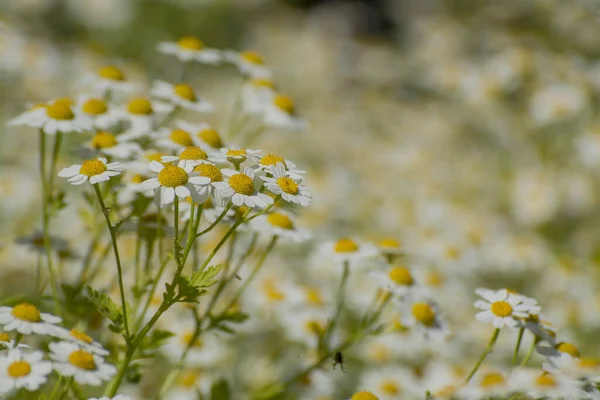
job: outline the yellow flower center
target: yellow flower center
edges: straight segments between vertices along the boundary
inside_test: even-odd
[[[258,52],[254,51],[245,51],[240,54],[243,60],[250,63],[260,65],[264,64],[264,62],[263,58]]]
[[[207,177],[211,178],[211,182],[223,182],[223,176],[220,170],[215,166],[211,164],[202,164],[195,167],[194,171],[199,173],[200,176]]]
[[[11,313],[17,319],[33,323],[41,321],[41,314],[38,308],[32,304],[26,303],[21,303],[21,304],[14,306]]]
[[[72,120],[75,116],[72,110],[70,105],[65,102],[57,101],[46,107],[47,115],[51,118],[55,120]]]
[[[15,378],[20,378],[29,375],[31,372],[31,365],[26,361],[20,360],[14,362],[9,365],[7,369],[7,373],[10,377]]]
[[[266,296],[269,300],[273,302],[277,302],[281,301],[285,299],[285,294],[278,289],[274,282],[270,280],[266,280],[263,284],[263,289]]]
[[[222,141],[219,134],[216,130],[212,128],[208,128],[198,132],[197,135],[198,138],[209,145],[214,148],[219,148],[223,147]]]
[[[294,227],[293,221],[286,215],[281,213],[274,212],[267,215],[267,221],[273,226],[288,230],[292,230]]]
[[[125,80],[125,77],[122,71],[118,68],[114,66],[107,66],[100,68],[97,73],[100,77],[111,80],[117,81],[121,81]]]
[[[227,153],[227,157],[243,157],[247,155],[247,153],[245,149],[228,149]]]
[[[574,345],[570,343],[564,342],[558,345],[556,349],[560,352],[569,354],[570,355],[575,358],[578,358],[580,355],[578,348]]]
[[[398,285],[403,285],[408,286],[413,285],[414,281],[412,276],[410,272],[406,267],[397,266],[391,268],[388,273],[389,278]]]
[[[306,288],[305,290],[307,302],[311,304],[319,306],[324,304],[323,298],[322,297],[319,291],[313,288]]]
[[[540,386],[556,386],[557,384],[556,380],[553,376],[553,375],[547,373],[543,373],[537,377],[535,381],[536,384]]]
[[[275,85],[273,81],[269,79],[265,78],[253,78],[250,82],[251,85],[259,87],[264,87],[268,88],[275,89]]]
[[[322,323],[318,321],[311,320],[306,322],[305,327],[307,331],[313,334],[317,335],[321,335],[325,333],[325,327]]]
[[[265,165],[275,165],[280,162],[285,164],[285,162],[284,158],[278,155],[271,153],[269,153],[261,158],[260,160],[260,164]]]
[[[177,381],[179,385],[184,387],[187,388],[192,388],[196,383],[200,377],[200,375],[199,371],[184,371],[180,376]]]
[[[456,247],[450,246],[445,249],[445,253],[446,257],[452,260],[457,260],[460,258],[461,254],[461,250]]]
[[[75,351],[74,351],[69,355],[68,359],[70,363],[77,367],[81,369],[88,370],[92,370],[96,369],[96,364],[94,358],[92,354],[86,351],[80,349]]]
[[[354,252],[358,251],[359,247],[353,240],[349,239],[341,239],[339,240],[338,240],[334,247],[334,251],[338,253],[347,253]]]
[[[10,340],[10,338],[8,334],[4,333],[0,333],[0,342],[9,342]]]
[[[236,192],[244,195],[249,196],[253,195],[255,191],[254,183],[252,179],[246,175],[241,173],[233,175],[229,179],[229,184],[232,189]]]
[[[381,391],[388,395],[390,395],[399,394],[401,391],[400,387],[393,381],[391,380],[385,380],[381,383],[380,387]]]
[[[82,109],[84,113],[91,115],[100,115],[106,113],[108,109],[106,102],[100,99],[94,99],[89,99],[83,104]]]
[[[170,133],[169,137],[172,141],[182,146],[190,147],[193,146],[193,142],[191,136],[187,131],[180,129],[175,129]]]
[[[204,47],[204,43],[195,37],[191,36],[186,36],[179,39],[178,44],[181,47],[188,50],[193,50],[195,51],[200,50]]]
[[[88,344],[92,344],[93,343],[93,339],[82,331],[75,329],[70,330],[70,335],[74,338],[84,342]]]
[[[379,246],[385,248],[396,249],[400,248],[400,242],[394,239],[388,238],[389,239],[384,239],[379,242]]]
[[[160,162],[161,159],[164,154],[160,153],[148,153],[150,154],[146,154],[145,156],[148,161],[155,161]]]
[[[432,286],[441,286],[443,283],[443,279],[442,275],[437,272],[433,271],[426,276],[426,281],[427,285]]]
[[[165,187],[173,188],[181,186],[185,186],[188,182],[189,177],[187,173],[184,169],[177,166],[167,165],[159,173],[157,178],[160,184]]]
[[[364,391],[354,393],[350,400],[379,400],[379,398],[371,393],[372,392]]]
[[[493,314],[499,317],[507,317],[511,315],[513,310],[512,306],[508,303],[504,301],[498,301],[491,304],[491,310]]]
[[[129,113],[136,115],[149,115],[153,113],[152,103],[146,98],[135,98],[130,100],[128,104],[128,109]]]
[[[92,148],[98,149],[109,148],[115,146],[117,142],[116,136],[108,132],[98,132],[93,138],[91,144]]]
[[[146,180],[148,178],[143,175],[140,174],[136,174],[131,178],[131,182],[137,184],[138,184]]]
[[[298,184],[292,179],[288,177],[281,177],[277,179],[277,183],[279,187],[280,187],[282,191],[288,194],[295,195],[297,194],[299,190],[298,188]]]
[[[188,346],[198,348],[202,347],[204,343],[203,342],[200,338],[201,337],[194,337],[194,331],[187,331],[182,334],[181,339],[182,343],[184,346]]]
[[[80,174],[85,175],[89,177],[95,176],[104,173],[107,169],[106,165],[101,161],[97,159],[87,160],[83,161],[82,165],[79,172]]]
[[[501,385],[505,383],[505,379],[503,375],[499,373],[486,373],[488,374],[484,375],[481,381],[480,385],[483,387],[489,387],[494,386]]]
[[[180,153],[180,159],[187,160],[207,160],[208,156],[206,152],[202,149],[198,147],[190,146],[189,146]]]
[[[425,303],[415,303],[412,307],[412,314],[417,321],[426,326],[433,326],[435,322],[436,315],[433,309],[429,304]]]
[[[596,368],[600,366],[600,363],[598,359],[586,357],[582,357],[579,362],[579,365],[583,368]]]
[[[174,86],[174,91],[176,95],[182,98],[191,102],[195,102],[197,99],[194,89],[189,85],[185,84],[179,84]]]
[[[274,97],[273,103],[274,105],[288,114],[294,114],[295,110],[295,106],[293,101],[290,97],[282,95],[278,95]]]

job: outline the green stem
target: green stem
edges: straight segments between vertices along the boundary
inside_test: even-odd
[[[216,227],[219,222],[225,217],[227,213],[233,205],[231,201],[227,204],[227,205],[223,211],[213,223],[208,227],[196,235],[196,237],[200,237],[209,232]]]
[[[325,332],[323,339],[320,344],[320,348],[327,348],[329,340],[333,332],[338,321],[339,321],[343,306],[345,297],[345,290],[347,283],[349,275],[349,261],[343,261],[343,271],[342,276],[337,294],[337,301],[336,314],[332,318]]]
[[[535,338],[534,340],[528,351],[520,364],[521,367],[523,367],[527,364],[534,352],[537,344],[537,340]]]
[[[59,392],[59,389],[63,386],[61,385],[62,383],[63,377],[64,376],[60,375],[55,383],[55,384],[50,396],[50,400],[54,400],[55,399]]]
[[[56,176],[56,167],[62,143],[63,136],[63,132],[57,132],[55,136],[51,164],[50,168],[49,185],[50,194],[53,195],[54,184],[54,180]]]
[[[477,371],[487,356],[487,355],[491,353],[494,345],[496,342],[500,332],[500,328],[496,328],[484,352],[480,357],[478,361],[472,370],[467,377],[464,383],[468,383]]]
[[[133,357],[134,352],[133,347],[129,347],[126,352],[124,358],[119,365],[117,372],[110,385],[107,386],[104,392],[104,396],[113,397],[118,390],[125,375],[126,370]]]
[[[115,229],[110,220],[109,212],[104,203],[100,189],[98,184],[93,184],[96,193],[110,234],[117,267],[119,289],[121,298],[123,316],[124,322],[123,320],[126,335],[125,338],[128,344],[130,340],[130,334],[128,325],[128,321],[126,300],[123,282],[122,269],[118,248]]]
[[[522,341],[522,340],[524,333],[525,327],[520,327],[517,340],[513,354],[512,363],[512,365],[516,365],[517,361],[518,355]]]

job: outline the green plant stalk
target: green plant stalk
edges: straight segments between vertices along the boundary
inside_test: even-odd
[[[512,361],[512,366],[516,365],[517,361],[518,355],[522,341],[522,340],[524,333],[525,327],[520,327],[517,340],[513,354]]]
[[[496,342],[500,332],[500,328],[496,328],[485,350],[474,367],[469,374],[465,380],[465,384],[469,382],[475,374],[485,359],[492,351],[493,347]]]
[[[343,261],[343,271],[341,279],[339,288],[337,294],[337,301],[336,314],[332,318],[326,330],[322,340],[320,344],[319,349],[327,348],[329,344],[329,340],[334,330],[336,325],[340,318],[345,298],[345,290],[347,283],[349,275],[349,261]]]
[[[520,364],[521,367],[523,367],[527,364],[534,352],[538,342],[537,337],[533,342],[525,356]]]
[[[63,133],[58,131],[55,136],[51,164],[50,168],[49,185],[49,190],[51,195],[53,195],[54,182],[56,175],[56,167],[60,150],[62,145]]]
[[[196,235],[196,237],[200,237],[209,232],[213,230],[218,224],[226,215],[229,210],[232,206],[233,205],[231,201],[227,204],[227,205],[223,211],[213,223],[208,227]]]
[[[103,396],[113,397],[118,390],[124,377],[127,368],[133,357],[134,351],[133,346],[129,346],[126,351],[125,356],[123,360],[119,365],[117,373],[111,382],[111,384],[107,386],[103,394]]]

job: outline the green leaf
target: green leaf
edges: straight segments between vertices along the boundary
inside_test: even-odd
[[[143,350],[147,350],[154,349],[160,347],[164,344],[164,341],[170,338],[175,335],[173,332],[165,330],[156,329],[152,331],[152,333],[144,338],[140,343],[140,348]]]
[[[230,400],[230,390],[228,382],[225,380],[220,380],[213,383],[211,390],[211,400]]]
[[[217,329],[226,333],[235,333],[234,329],[227,324],[229,323],[238,324],[246,321],[249,317],[249,315],[240,311],[230,312],[221,314],[215,317],[211,317],[212,319],[211,325]]]
[[[182,302],[197,302],[197,298],[207,293],[207,291],[196,286],[191,284],[190,280],[184,276],[180,276],[177,282],[178,290],[177,301]]]
[[[285,390],[283,384],[279,383],[274,383],[263,388],[257,391],[252,397],[255,400],[279,400],[285,398]]]
[[[98,311],[104,316],[109,319],[112,323],[109,327],[110,330],[116,333],[124,333],[124,319],[122,310],[106,293],[100,292],[88,285],[85,286],[90,300]]]
[[[201,273],[195,281],[195,286],[201,288],[206,288],[211,286],[218,282],[219,280],[213,279],[221,270],[223,268],[223,264],[219,264],[217,265],[208,267]]]

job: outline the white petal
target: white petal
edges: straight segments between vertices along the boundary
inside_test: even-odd
[[[185,198],[191,195],[190,191],[187,187],[183,186],[179,186],[175,188],[175,192],[178,197],[186,199]]]

